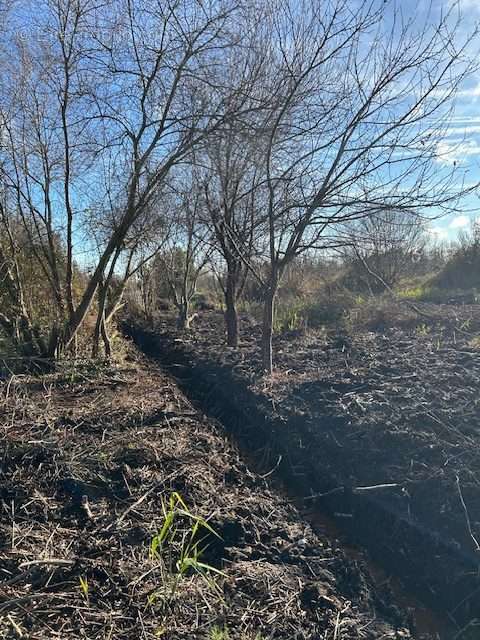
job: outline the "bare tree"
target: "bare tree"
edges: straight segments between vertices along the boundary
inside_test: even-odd
[[[270,41],[271,76],[270,89],[277,97],[258,135],[263,137],[264,185],[268,226],[268,274],[256,273],[264,288],[264,308],[262,349],[264,370],[272,371],[272,331],[275,297],[285,269],[297,256],[312,248],[330,250],[345,245],[348,226],[353,221],[376,215],[389,208],[419,216],[435,215],[455,208],[462,186],[463,175],[459,167],[445,167],[437,162],[437,144],[450,115],[451,101],[460,82],[470,70],[464,58],[469,38],[462,41],[450,14],[440,16],[436,24],[419,24],[418,16],[405,17],[387,3],[364,2],[354,5],[344,0],[292,2],[285,0],[276,5],[271,20],[272,37]]]
[[[48,0],[40,7],[32,8],[32,22],[43,39],[18,40],[13,37],[10,44],[11,66],[6,71],[15,90],[4,97],[0,127],[5,141],[1,171],[8,197],[20,217],[39,266],[52,289],[58,317],[49,330],[43,355],[53,356],[71,345],[94,301],[98,288],[107,277],[133,226],[142,218],[171,170],[241,109],[249,90],[240,74],[233,85],[222,80],[219,62],[237,42],[231,35],[237,7],[227,0],[205,4],[185,2],[157,3],[152,0],[121,0],[114,5],[99,5],[88,0]],[[74,294],[74,259],[86,245],[81,233],[90,214],[101,218],[113,210],[118,214],[84,289]],[[65,258],[60,255],[54,238],[61,236],[65,246]]]
[[[218,278],[223,293],[225,304],[225,318],[228,346],[237,348],[239,335],[237,303],[242,294],[249,270],[248,266],[258,246],[261,232],[260,216],[258,215],[256,182],[261,172],[255,163],[255,147],[250,136],[237,129],[235,123],[218,136],[212,139],[206,154],[207,169],[204,189],[208,219],[213,231],[216,247],[223,259],[225,266],[225,275]]]
[[[114,289],[121,292],[141,256],[135,237],[174,170],[183,165],[201,165],[206,157],[206,172],[212,179],[199,197],[191,195],[185,211],[206,199],[217,246],[226,263],[225,295],[229,344],[237,343],[236,302],[247,270],[257,278],[265,297],[262,347],[265,370],[272,370],[272,328],[276,294],[286,268],[299,255],[314,248],[328,251],[345,245],[352,223],[390,210],[424,218],[454,209],[463,189],[462,167],[438,163],[438,140],[447,125],[456,88],[471,68],[465,56],[470,37],[462,38],[453,10],[423,23],[414,15],[407,18],[389,2],[336,0],[277,0],[265,6],[233,0],[191,1],[122,0],[102,5],[89,0],[42,0],[41,5],[19,0],[20,14],[30,8],[30,39],[7,30],[0,56],[0,172],[2,195],[0,263],[9,301],[0,320],[12,340],[28,344],[28,351],[52,358],[70,347],[98,299],[96,340],[105,328]],[[18,262],[20,236],[53,298],[47,322],[38,323],[25,299],[24,272]],[[99,247],[86,236],[93,218],[106,229]],[[189,250],[198,233],[181,241]],[[84,263],[93,265],[88,278],[81,274]],[[14,21],[17,4],[9,8]]]
[[[92,348],[92,357],[99,357],[100,336],[103,342],[106,358],[110,358],[112,354],[108,328],[115,316],[124,304],[124,295],[129,281],[139,273],[145,274],[147,265],[161,252],[166,243],[172,228],[173,221],[169,220],[162,208],[162,201],[158,197],[153,199],[148,210],[132,226],[123,243],[118,246],[97,289],[97,315],[93,337]],[[94,216],[91,222],[91,233],[95,235],[100,254],[105,240],[112,232],[116,224],[116,214],[114,210],[111,217],[100,221]]]
[[[238,324],[237,303],[242,294],[249,270],[248,264],[261,245],[262,235],[262,222],[266,220],[259,201],[263,192],[258,188],[258,182],[264,177],[263,158],[256,136],[265,124],[265,116],[269,114],[273,103],[277,104],[277,95],[271,89],[269,78],[271,58],[267,42],[270,36],[269,25],[271,10],[270,5],[258,6],[252,3],[249,11],[244,13],[241,28],[245,46],[237,48],[224,61],[224,72],[227,77],[235,77],[240,70],[248,78],[249,94],[245,98],[249,108],[211,137],[199,161],[202,171],[197,168],[197,174],[202,175],[209,222],[213,230],[216,248],[224,263],[224,272],[219,273],[218,282],[223,292],[225,307],[225,321],[228,346],[238,347]]]
[[[352,277],[358,281],[360,279],[371,292],[393,288],[423,254],[426,243],[425,227],[415,214],[405,210],[389,209],[383,212],[379,210],[373,215],[363,218],[352,225],[351,238],[351,246],[346,248],[344,254],[346,261],[351,264]]]
[[[175,219],[174,227],[167,240],[165,250],[158,254],[156,262],[158,267],[163,270],[163,274],[167,281],[171,299],[178,311],[177,324],[179,329],[189,329],[193,317],[191,313],[191,304],[196,292],[198,280],[208,262],[213,249],[210,229],[205,224],[205,201],[201,190],[192,170],[177,172],[174,188],[174,197],[171,203],[171,214]]]

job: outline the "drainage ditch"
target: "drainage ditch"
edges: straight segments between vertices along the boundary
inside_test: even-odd
[[[308,505],[308,516],[311,522],[335,538],[347,539],[347,551],[353,556],[358,555],[367,563],[378,587],[388,583],[399,605],[411,611],[418,632],[446,640],[468,640],[480,637],[475,634],[474,619],[480,616],[480,583],[477,558],[446,543],[434,533],[405,520],[368,492],[357,493],[350,488],[338,486],[338,479],[320,464],[315,454],[306,444],[306,435],[302,421],[294,417],[287,421],[271,417],[265,403],[236,378],[230,369],[211,362],[197,360],[183,347],[167,335],[136,327],[126,326],[125,331],[146,354],[156,359],[171,372],[186,395],[206,414],[220,421],[245,452],[262,452],[261,469],[280,479],[298,505]],[[368,560],[360,550],[368,551]]]

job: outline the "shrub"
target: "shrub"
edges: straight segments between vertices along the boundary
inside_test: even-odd
[[[319,328],[326,325],[336,325],[344,319],[349,306],[352,305],[346,305],[345,302],[340,299],[336,299],[327,301],[325,300],[308,305],[305,309],[305,321],[307,326],[311,328]]]
[[[336,327],[343,324],[351,308],[356,304],[364,304],[364,297],[356,296],[346,291],[339,290],[332,294],[326,295],[321,292],[317,294],[316,299],[312,301],[299,300],[289,304],[280,301],[277,307],[274,326],[274,332],[280,333],[327,327]]]
[[[471,232],[462,236],[457,247],[444,267],[437,276],[433,284],[442,289],[454,289],[459,290],[480,289],[480,224],[476,223]]]
[[[468,345],[471,349],[480,350],[480,335],[476,335],[469,341]]]
[[[303,304],[299,302],[293,305],[287,305],[285,306],[281,304],[277,306],[277,310],[274,321],[274,333],[278,334],[293,331],[297,331],[303,329],[305,326],[304,310]]]
[[[192,299],[192,305],[194,309],[202,311],[211,310],[215,310],[215,303],[210,295],[205,293],[196,293]]]
[[[413,329],[419,324],[418,315],[412,310],[408,308],[403,304],[396,302],[388,295],[372,298],[360,305],[357,305],[350,310],[346,322],[347,326],[352,330],[359,328],[366,329],[370,331],[382,331],[387,328],[394,327],[402,327],[408,329]]]
[[[397,294],[399,298],[422,302],[428,302],[436,304],[474,304],[479,302],[479,295],[476,289],[465,290],[463,289],[447,289],[427,283],[428,284],[419,285],[415,287],[401,289]]]

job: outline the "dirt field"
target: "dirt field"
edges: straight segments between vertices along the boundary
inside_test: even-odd
[[[122,639],[185,638],[266,640],[275,638],[328,640],[409,638],[407,615],[393,603],[388,585],[376,589],[362,561],[347,557],[336,539],[313,529],[278,489],[251,469],[218,426],[194,409],[171,379],[135,355],[122,368],[104,371],[100,378],[80,369],[66,376],[37,379],[18,377],[2,386],[0,494],[0,637],[44,640],[54,638]],[[203,517],[220,538],[202,526],[201,548],[207,547],[200,559],[210,567],[201,574],[192,559],[188,569],[179,577],[178,564],[192,533],[192,518],[177,508],[175,524],[160,552],[152,552],[152,543],[165,523],[162,507],[177,491],[195,518]]]
[[[244,317],[241,348],[237,351],[223,348],[222,314],[208,313],[202,315],[188,338],[175,333],[167,323],[156,328],[176,337],[178,347],[195,357],[231,369],[234,380],[240,381],[268,405],[270,416],[302,426],[308,451],[336,482],[345,506],[345,494],[367,493],[406,523],[411,524],[445,549],[448,562],[455,554],[466,567],[478,564],[480,536],[480,351],[473,337],[478,327],[480,315],[478,307],[435,306],[437,321],[427,322],[421,317],[416,326],[355,333],[294,333],[277,337],[275,345],[277,371],[270,379],[261,374],[257,342],[260,328],[254,320]],[[453,620],[480,617],[473,600],[469,601],[470,579],[462,563],[447,589],[458,593],[458,603],[445,613]],[[418,574],[418,591],[430,591],[426,598],[435,601],[438,597],[425,577]],[[438,569],[450,573],[450,567],[439,567],[445,558],[437,557]],[[402,544],[402,539],[391,541],[392,546]],[[418,547],[419,556],[430,550]]]

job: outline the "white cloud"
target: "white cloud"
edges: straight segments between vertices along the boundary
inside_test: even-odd
[[[459,91],[458,90],[457,96],[460,97],[480,97],[480,82],[478,82],[475,86],[463,89]]]
[[[480,155],[480,143],[476,140],[470,140],[466,141],[456,139],[458,140],[443,140],[437,143],[436,149],[437,159],[439,163],[448,165],[459,164],[468,157]]]
[[[452,118],[444,129],[441,129],[441,136],[440,133],[440,129],[432,128],[427,131],[426,134],[436,138],[446,138],[457,137],[459,141],[464,139],[467,134],[480,134],[480,118],[470,118],[462,117],[460,118]]]
[[[453,120],[448,123],[448,127],[446,129],[447,134],[452,135],[452,134],[461,135],[467,133],[474,133],[480,131],[480,118],[470,118],[466,119],[459,119]]]
[[[476,116],[468,116],[464,115],[462,116],[458,115],[451,118],[450,117],[450,122],[451,122],[453,126],[459,126],[473,124],[480,123],[480,118]]]
[[[431,227],[427,228],[427,233],[432,236],[433,240],[444,240],[448,238],[448,232],[445,228],[437,227]]]
[[[460,215],[454,218],[453,218],[449,225],[450,229],[460,229],[469,226],[470,222],[471,222],[469,217],[465,215]]]
[[[463,134],[480,133],[480,125],[470,125],[472,126],[460,127],[454,127],[447,130],[446,134],[447,136]]]
[[[461,11],[467,11],[471,10],[478,11],[480,10],[480,0],[448,0],[448,6],[453,7],[458,6]]]

